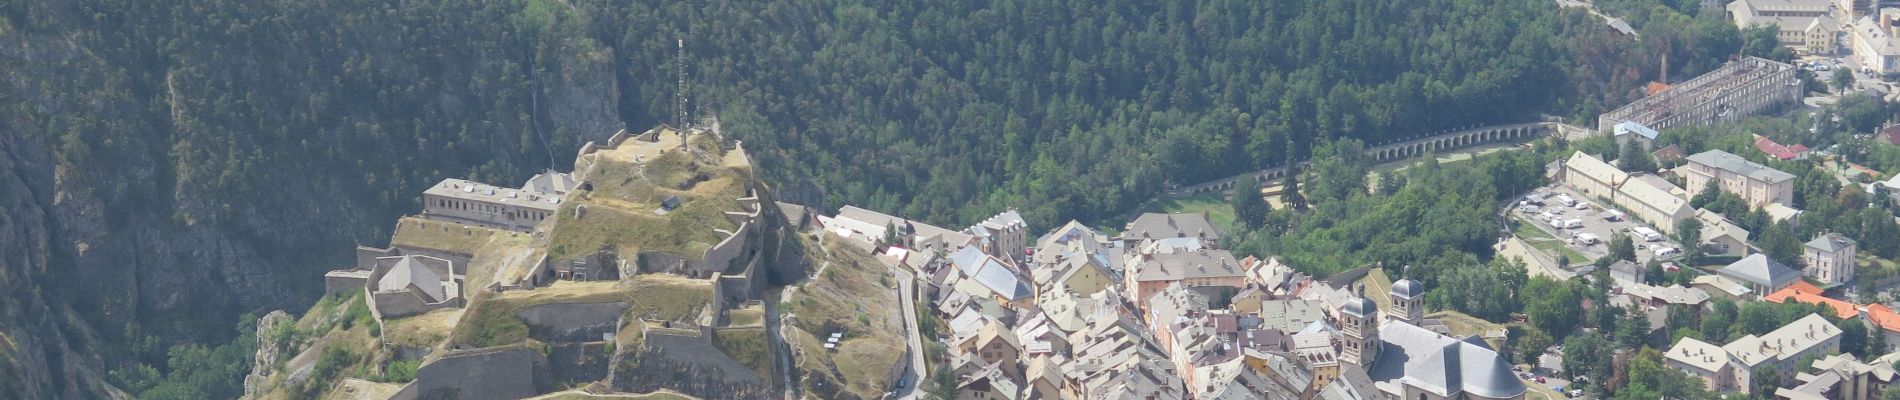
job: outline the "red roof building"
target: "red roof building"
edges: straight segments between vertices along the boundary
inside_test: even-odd
[[[1791,300],[1795,302],[1810,304],[1822,304],[1827,306],[1835,312],[1837,318],[1852,318],[1859,315],[1858,307],[1852,303],[1827,297],[1821,295],[1821,289],[1803,280],[1790,285],[1780,290],[1763,297],[1765,301],[1777,303],[1784,303]]]
[[[1755,146],[1761,151],[1776,159],[1785,161],[1805,159],[1810,149],[1800,144],[1796,144],[1792,146],[1787,146],[1780,144],[1769,138],[1759,135],[1755,135]]]

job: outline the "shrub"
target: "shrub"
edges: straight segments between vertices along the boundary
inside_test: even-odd
[[[407,382],[415,379],[415,375],[419,366],[419,361],[413,360],[399,360],[391,362],[385,367],[381,382]]]

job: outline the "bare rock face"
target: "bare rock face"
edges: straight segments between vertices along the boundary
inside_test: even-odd
[[[178,37],[160,18],[132,20],[141,27],[96,27],[75,3],[39,2],[0,25],[0,141],[0,305],[0,393],[28,398],[110,398],[101,357],[120,350],[98,344],[95,332],[120,332],[128,322],[169,339],[216,342],[240,314],[275,309],[302,310],[321,294],[321,271],[348,264],[350,245],[386,236],[393,216],[416,211],[413,195],[435,179],[480,168],[488,176],[525,177],[546,167],[545,159],[564,160],[580,142],[603,139],[619,128],[619,94],[609,55],[551,52],[531,68],[483,68],[472,64],[428,71],[400,53],[411,46],[398,37],[370,37],[362,51],[375,53],[386,79],[415,75],[459,80],[434,86],[400,102],[425,103],[445,114],[439,121],[479,121],[494,115],[524,115],[531,124],[473,127],[470,131],[527,131],[535,136],[452,146],[454,141],[486,140],[475,134],[456,137],[415,132],[440,130],[412,125],[414,118],[356,104],[378,101],[344,93],[333,79],[367,80],[363,71],[344,73],[330,58],[284,70],[242,44],[197,42]],[[225,85],[241,77],[262,82],[302,82],[292,97],[276,97],[242,84]],[[495,101],[471,82],[530,88],[512,101]],[[271,115],[233,113],[217,98],[264,105]],[[143,40],[171,41],[171,49],[130,56],[119,49],[152,49]],[[389,150],[381,156],[337,150],[351,145]],[[455,152],[438,165],[414,156]],[[97,35],[99,29],[138,30],[142,35]]]
[[[252,372],[245,377],[245,398],[253,398],[257,395],[256,390],[269,379],[274,370],[275,361],[279,359],[281,353],[288,343],[279,343],[272,333],[289,326],[295,323],[295,319],[282,310],[274,310],[257,320],[255,336],[257,343]]]
[[[31,141],[0,124],[0,393],[21,398],[107,398],[117,394],[99,379],[102,362],[96,352],[97,340],[87,326],[71,326],[69,322],[77,319],[70,309],[47,301],[40,286],[47,279],[48,269],[60,256],[48,210],[51,199],[52,169],[43,144]]]

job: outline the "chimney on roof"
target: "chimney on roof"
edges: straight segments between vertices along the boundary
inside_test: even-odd
[[[1668,52],[1662,53],[1661,66],[1658,81],[1664,84],[1668,84],[1669,65],[1668,58]]]

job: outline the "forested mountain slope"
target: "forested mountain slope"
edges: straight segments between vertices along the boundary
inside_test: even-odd
[[[31,190],[0,187],[27,207],[7,207],[2,218],[24,235],[0,235],[5,254],[6,295],[15,306],[47,301],[55,312],[70,304],[78,313],[0,319],[0,332],[31,338],[10,344],[43,346],[2,350],[24,364],[0,381],[61,393],[71,375],[47,370],[73,332],[101,332],[113,346],[75,349],[71,357],[113,369],[142,363],[164,366],[168,346],[137,346],[148,332],[169,340],[222,340],[240,313],[273,308],[298,309],[319,295],[321,271],[347,263],[350,243],[387,237],[388,221],[417,209],[416,193],[443,177],[463,176],[515,185],[535,172],[567,162],[584,139],[605,137],[621,126],[614,110],[617,96],[607,56],[583,36],[565,29],[578,23],[572,15],[539,14],[510,2],[245,2],[29,1],[6,1],[0,21],[0,138],[0,159],[14,158],[0,176],[19,176]],[[64,391],[65,395],[40,396],[24,397],[96,397],[95,393]],[[34,332],[67,332],[65,339]]]
[[[1304,156],[1316,141],[1350,136],[1371,142],[1447,128],[1536,118],[1539,112],[1589,116],[1599,105],[1623,102],[1656,56],[1588,16],[1538,0],[1034,1],[938,1],[780,0],[767,2],[556,0],[494,1],[438,0],[238,1],[0,0],[0,202],[0,317],[0,392],[10,384],[49,397],[95,397],[86,374],[166,363],[166,348],[144,342],[153,333],[164,342],[221,340],[238,314],[311,303],[322,271],[347,262],[350,243],[387,237],[388,222],[417,210],[416,193],[439,178],[460,176],[508,185],[572,158],[564,152],[621,128],[673,121],[678,39],[684,38],[694,114],[719,114],[726,131],[747,142],[764,174],[789,200],[833,206],[846,202],[957,226],[1006,206],[1021,207],[1034,224],[1114,216],[1171,182],[1186,183]],[[1718,40],[1711,46],[1674,46],[1675,65],[1708,65],[1737,46]]]

